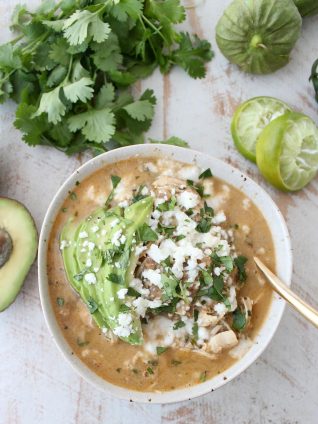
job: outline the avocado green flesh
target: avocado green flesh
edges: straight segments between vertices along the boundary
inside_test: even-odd
[[[0,312],[5,310],[15,299],[21,289],[30,268],[35,259],[37,251],[37,240],[38,242],[37,231],[34,222],[30,214],[24,206],[15,200],[4,198],[0,198],[0,229],[4,229],[9,235],[12,241],[12,251],[7,256],[0,269]]]
[[[94,320],[100,328],[106,327],[114,330],[118,325],[118,317],[120,313],[130,313],[132,317],[132,330],[129,336],[119,338],[131,344],[142,344],[143,338],[140,320],[135,311],[125,305],[127,299],[118,299],[117,293],[120,289],[128,288],[136,262],[136,258],[133,252],[135,232],[148,220],[154,203],[150,196],[131,205],[124,211],[119,207],[108,210],[102,208],[97,210],[78,225],[70,221],[64,227],[61,236],[61,243],[67,243],[62,252],[65,270],[70,283],[91,311]],[[88,283],[84,276],[91,273],[97,278],[95,283]],[[117,240],[118,231],[125,241],[118,246],[112,241]]]

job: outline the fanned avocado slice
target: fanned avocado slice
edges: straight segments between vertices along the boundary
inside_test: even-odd
[[[94,319],[99,327],[107,327],[114,331],[119,325],[118,318],[121,313],[130,313],[132,318],[131,331],[128,336],[118,336],[123,340],[131,344],[142,344],[143,338],[140,319],[133,309],[125,305],[125,300],[118,298],[117,292],[124,288],[128,288],[136,263],[136,258],[134,253],[135,237],[136,232],[149,218],[153,204],[152,197],[147,197],[124,209],[116,207],[109,210],[102,208],[97,210],[77,226],[71,220],[64,228],[61,235],[61,242],[65,269],[69,280],[72,286],[79,294],[90,310]]]
[[[26,208],[20,203],[14,200],[6,198],[0,198],[0,312],[6,309],[15,299],[21,289],[30,268],[36,257],[38,237],[36,227],[32,217]]]

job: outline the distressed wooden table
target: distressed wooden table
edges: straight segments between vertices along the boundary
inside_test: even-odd
[[[0,424],[93,424],[98,423],[121,424],[159,424],[232,423],[316,424],[318,420],[318,376],[317,372],[318,332],[288,308],[275,337],[266,351],[249,369],[231,383],[215,392],[191,401],[166,406],[133,404],[109,398],[79,377],[62,358],[48,332],[40,306],[37,279],[37,266],[34,265],[16,302],[0,316]],[[293,195],[279,193],[267,185],[260,176],[255,166],[241,157],[233,147],[229,130],[230,120],[236,106],[245,99],[259,95],[272,95],[280,98],[318,121],[318,106],[313,99],[313,91],[308,81],[308,76],[312,62],[318,55],[318,17],[304,21],[302,36],[293,52],[290,64],[273,75],[260,77],[243,74],[234,66],[230,65],[217,49],[214,39],[215,25],[228,1],[206,0],[201,6],[188,11],[188,19],[184,27],[212,41],[216,55],[209,65],[206,80],[192,80],[180,70],[174,70],[169,76],[163,77],[157,73],[136,87],[137,92],[149,86],[155,89],[158,100],[155,119],[149,135],[155,138],[177,135],[189,141],[192,147],[225,160],[248,174],[267,190],[279,206],[287,221],[292,240],[294,257],[293,289],[318,309],[318,227],[317,223],[318,201],[318,178],[301,192]],[[21,142],[21,134],[12,126],[15,105],[7,104],[0,108],[1,119],[0,166],[0,195],[15,198],[25,203],[34,216],[39,230],[46,210],[54,194],[66,177],[72,173],[87,157],[69,158],[54,150],[45,147],[31,148]],[[9,18],[16,1],[0,0],[0,43],[10,39]]]

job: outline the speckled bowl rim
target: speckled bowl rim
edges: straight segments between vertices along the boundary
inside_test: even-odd
[[[86,366],[76,355],[72,354],[72,350],[64,338],[55,318],[48,291],[47,264],[47,245],[54,220],[61,206],[69,191],[74,187],[77,180],[82,180],[103,166],[136,156],[143,157],[159,156],[191,164],[196,164],[205,169],[210,167],[214,175],[237,188],[251,198],[261,211],[271,228],[276,254],[277,275],[290,286],[292,271],[292,255],[290,239],[285,221],[280,211],[269,195],[256,183],[237,169],[222,161],[206,154],[192,150],[169,145],[151,144],[144,144],[120,148],[106,153],[89,160],[72,174],[59,189],[48,208],[42,227],[39,243],[38,266],[39,289],[42,307],[47,325],[56,344],[63,355],[76,371],[86,380],[102,390],[108,395],[134,402],[157,403],[170,403],[187,400],[212,392],[227,383],[240,374],[257,359],[268,345],[276,331],[285,308],[285,302],[276,295],[273,295],[273,300],[267,317],[259,333],[255,338],[253,345],[245,355],[224,372],[205,382],[192,387],[159,393],[134,391],[111,384],[97,375]]]

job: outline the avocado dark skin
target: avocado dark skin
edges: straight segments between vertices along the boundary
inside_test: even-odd
[[[0,229],[0,268],[8,261],[12,252],[13,248],[13,244],[12,239],[9,233],[4,229]]]

